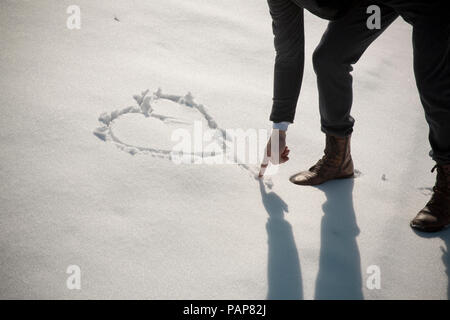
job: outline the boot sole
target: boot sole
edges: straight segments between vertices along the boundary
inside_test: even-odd
[[[313,183],[315,184],[309,183],[299,183],[292,181],[292,178],[296,175],[291,176],[289,180],[294,184],[298,185],[309,186],[314,186],[321,185],[329,181],[336,180],[345,179],[354,178],[355,174],[353,172],[352,174],[344,176],[337,177],[335,178],[329,179],[320,183]]]
[[[450,224],[444,225],[445,226],[433,227],[425,227],[418,225],[415,224],[411,222],[410,225],[410,227],[414,229],[419,231],[431,233],[436,232],[442,231],[450,226]]]

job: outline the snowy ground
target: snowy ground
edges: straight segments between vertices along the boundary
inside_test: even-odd
[[[320,188],[298,187],[287,181],[290,175],[309,166],[321,156],[324,139],[319,127],[316,85],[310,57],[327,23],[306,13],[306,55],[305,77],[296,122],[287,133],[292,159],[272,178],[273,189],[253,179],[247,171],[234,165],[176,165],[167,159],[139,151],[135,155],[93,134],[100,114],[137,105],[132,96],[147,89],[179,95],[191,92],[222,128],[269,128],[268,115],[271,103],[273,56],[271,24],[266,1],[250,0],[155,0],[111,1],[1,0],[0,5],[0,102],[2,114],[0,118],[0,298],[65,298],[230,299],[301,298],[448,299],[450,231],[425,237],[412,231],[407,224],[428,199],[433,182],[426,125],[416,89],[412,69],[411,27],[399,19],[371,46],[354,70],[355,97],[353,115],[357,120],[352,144],[355,166],[362,173],[357,179],[330,183]],[[153,124],[141,115],[129,114],[115,120],[116,134],[128,144],[164,149],[171,126]],[[82,273],[82,290],[66,289],[66,267],[78,264]],[[82,30],[68,30],[66,24],[68,5],[81,6]],[[368,266],[377,265],[381,271],[381,290],[367,289]],[[196,116],[180,110],[182,117]]]

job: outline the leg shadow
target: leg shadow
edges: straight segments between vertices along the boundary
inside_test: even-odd
[[[448,282],[447,287],[447,297],[450,301],[450,252],[449,254],[450,246],[450,228],[436,233],[427,233],[418,231],[414,229],[412,230],[419,236],[425,238],[440,238],[444,241],[445,247],[441,245],[442,256],[442,260],[446,268],[447,282]]]
[[[315,299],[363,299],[362,286],[362,280],[360,256],[356,238],[360,232],[356,222],[352,196],[354,181],[353,179],[331,181],[317,188],[325,193],[327,199],[322,207],[324,215],[321,222],[321,244],[319,266],[319,270],[316,282]]]
[[[303,292],[300,265],[297,248],[295,242],[291,226],[284,218],[284,213],[288,211],[288,206],[276,193],[272,192],[267,193],[266,188],[260,179],[259,181],[260,190],[263,204],[269,216],[266,226],[268,237],[268,290],[267,299],[274,300],[287,299],[285,300],[303,299]]]

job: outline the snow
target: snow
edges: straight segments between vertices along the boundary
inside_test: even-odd
[[[175,164],[161,151],[171,147],[170,133],[176,128],[190,127],[195,120],[205,121],[205,127],[221,130],[237,128],[269,129],[274,48],[267,2],[254,0],[190,0],[76,1],[81,9],[81,30],[68,30],[66,8],[74,3],[64,0],[0,1],[0,72],[0,100],[2,112],[0,119],[0,298],[48,298],[243,299],[325,298],[406,299],[448,299],[450,232],[425,235],[414,233],[407,223],[428,200],[435,177],[429,171],[434,164],[428,156],[427,128],[414,81],[410,26],[399,19],[369,48],[354,69],[354,116],[357,120],[352,141],[352,154],[359,173],[357,179],[331,182],[319,188],[295,186],[288,181],[289,175],[309,167],[321,156],[325,136],[320,132],[315,79],[310,57],[326,26],[326,22],[306,13],[306,60],[304,80],[295,124],[288,129],[289,161],[263,183],[253,178],[255,167],[224,164]],[[68,290],[66,269],[70,265],[81,266],[82,290]],[[381,290],[367,288],[368,268],[375,264],[381,270]],[[153,101],[149,96],[159,88],[172,99]],[[120,142],[111,140],[110,127]]]

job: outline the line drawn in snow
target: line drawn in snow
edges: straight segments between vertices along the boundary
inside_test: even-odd
[[[416,188],[424,195],[427,196],[431,196],[433,193],[433,188],[431,187],[418,187],[420,188]]]
[[[237,165],[251,176],[257,179],[259,168],[241,161],[240,157],[234,152],[230,155],[229,146],[234,140],[228,131],[220,127],[203,105],[195,102],[194,98],[190,92],[183,96],[163,93],[160,87],[156,92],[150,94],[149,89],[133,96],[137,106],[130,106],[110,112],[103,112],[98,119],[102,125],[94,130],[93,134],[103,141],[112,143],[119,149],[132,155],[148,155],[173,161],[180,158],[187,159],[191,163],[205,163],[197,160],[213,159],[217,157],[225,157],[228,163]],[[177,125],[190,127],[193,123],[189,116],[193,116],[193,110],[199,116],[209,130],[214,133],[209,138],[219,147],[210,152],[198,151],[187,152],[174,150],[170,147],[144,146],[137,143],[126,142],[116,131],[125,117],[132,117],[130,126],[134,127],[136,122],[145,119],[153,121],[154,129],[146,123],[146,128],[151,130],[146,137],[156,135],[152,143],[156,144],[169,136],[170,126]],[[174,104],[178,107],[178,114],[170,115],[164,108],[170,108],[167,102]],[[269,188],[273,188],[273,183],[270,177],[264,177],[264,184]],[[163,132],[156,132],[158,130]]]

